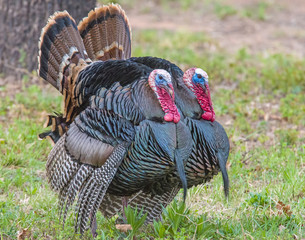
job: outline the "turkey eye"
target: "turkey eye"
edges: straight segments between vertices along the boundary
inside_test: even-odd
[[[198,74],[197,76],[200,80],[202,77],[202,75]]]
[[[162,75],[159,75],[159,79],[162,80],[163,79]]]

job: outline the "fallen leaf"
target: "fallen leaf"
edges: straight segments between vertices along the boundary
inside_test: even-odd
[[[117,230],[122,231],[120,232],[125,232],[125,233],[130,230],[132,230],[132,228],[130,224],[116,224],[116,226],[115,226]]]
[[[17,240],[25,240],[25,239],[30,237],[31,236],[31,232],[30,229],[26,228],[27,229],[23,229],[20,231],[18,231]]]
[[[274,115],[270,115],[270,119],[272,120],[276,120],[280,121],[283,120],[281,116]]]
[[[263,169],[262,168],[260,165],[258,165],[255,167],[255,171],[259,171]]]
[[[284,212],[289,216],[293,215],[292,214],[292,210],[291,212],[290,207],[291,206],[287,205],[283,207]]]
[[[282,201],[280,201],[276,204],[276,208],[282,212],[279,212],[279,216],[280,215],[284,212],[286,215],[291,216],[292,214],[292,210],[291,212],[290,207],[289,205],[285,205]]]

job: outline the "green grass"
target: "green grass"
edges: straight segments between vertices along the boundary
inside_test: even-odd
[[[220,19],[224,19],[229,16],[234,15],[238,12],[235,8],[229,5],[224,5],[220,3],[216,2],[214,6],[214,12]]]
[[[266,20],[266,13],[268,9],[269,5],[268,2],[264,1],[261,1],[261,2],[254,4],[253,5],[246,8],[242,11],[242,15],[245,17],[254,19],[255,20],[259,20],[263,21]]]
[[[277,4],[269,1],[264,0],[258,1],[254,1],[247,4],[233,3],[228,3],[223,0],[208,0],[204,1],[188,0],[157,0],[149,2],[141,2],[137,0],[97,0],[100,5],[112,3],[117,3],[123,6],[128,11],[134,10],[134,6],[137,6],[136,11],[140,13],[150,13],[160,15],[161,12],[163,16],[164,15],[175,15],[178,13],[182,15],[184,14],[191,15],[195,18],[201,18],[201,16],[207,13],[213,13],[217,17],[222,20],[227,18],[231,16],[237,16],[240,18],[246,18],[251,19],[257,21],[264,21],[268,20],[268,10],[279,8]]]
[[[305,237],[304,217],[305,213],[305,151],[304,136],[299,133],[305,126],[305,98],[304,71],[305,61],[296,57],[282,54],[267,55],[252,54],[243,48],[234,54],[230,54],[219,48],[217,43],[203,33],[189,33],[165,31],[147,30],[134,33],[133,56],[151,55],[166,58],[176,63],[184,69],[194,66],[203,67],[209,74],[211,91],[218,120],[223,124],[230,138],[231,146],[228,168],[230,180],[230,197],[228,203],[224,197],[221,175],[216,177],[209,183],[188,190],[186,205],[181,204],[182,194],[164,211],[163,222],[155,222],[147,227],[142,226],[143,220],[140,214],[129,209],[127,214],[130,222],[134,227],[133,231],[122,233],[115,229],[115,218],[105,219],[99,212],[98,217],[98,234],[101,239],[122,239],[134,236],[138,239],[290,239]],[[32,85],[30,81],[24,81],[18,93],[11,94],[8,87],[0,87],[0,93],[5,94],[0,103],[0,239],[16,239],[18,231],[28,228],[33,239],[79,239],[74,233],[72,212],[63,230],[57,211],[57,195],[50,190],[45,174],[45,162],[51,147],[47,141],[38,141],[37,134],[45,130],[42,126],[48,113],[60,110],[61,98],[51,87]],[[83,238],[91,239],[88,231]],[[211,51],[211,46],[217,49]]]
[[[121,5],[125,7],[123,8],[131,9],[135,6],[139,7],[136,9],[143,13],[152,12],[151,6],[155,5],[167,14],[173,8],[176,10],[181,10],[185,11],[186,10],[193,9],[194,5],[198,4],[198,1],[194,0],[163,0],[153,1],[153,3],[143,2],[136,0],[98,0],[98,4],[105,5],[111,3],[116,3]]]

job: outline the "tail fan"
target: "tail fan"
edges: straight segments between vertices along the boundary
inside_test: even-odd
[[[123,9],[117,4],[110,4],[95,9],[89,12],[88,17],[84,18],[78,25],[78,29],[82,38],[87,52],[89,57],[94,61],[98,60],[121,59],[125,59],[130,58],[131,54],[131,30],[128,19]]]
[[[42,30],[39,42],[38,71],[39,76],[51,84],[62,93],[65,88],[66,90],[68,84],[67,82],[68,76],[72,74],[68,68],[71,63],[78,65],[81,61],[86,66],[85,60],[89,61],[86,51],[74,20],[66,10],[62,12],[57,12],[49,18],[47,25]]]
[[[75,97],[78,93],[79,88],[77,80],[79,72],[87,66],[91,61],[88,57],[81,37],[74,19],[70,16],[68,12],[65,11],[61,12],[57,12],[49,18],[47,25],[42,30],[39,42],[38,71],[38,75],[55,87],[58,91],[64,95],[64,113],[63,118],[49,117],[49,120],[55,120],[57,124],[51,124],[57,129],[62,124],[69,124],[78,113],[81,104],[80,100]],[[51,132],[42,134],[41,137],[50,137],[54,143],[62,133],[53,131]],[[58,124],[58,120],[62,120]]]

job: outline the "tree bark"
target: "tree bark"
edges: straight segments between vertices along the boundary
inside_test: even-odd
[[[94,8],[96,4],[96,0],[0,0],[0,73],[17,76],[17,78],[21,78],[22,72],[18,69],[26,69],[30,72],[37,69],[38,42],[42,28],[46,25],[47,19],[56,11],[67,10],[76,21],[77,25],[82,18],[87,16],[89,11]]]

